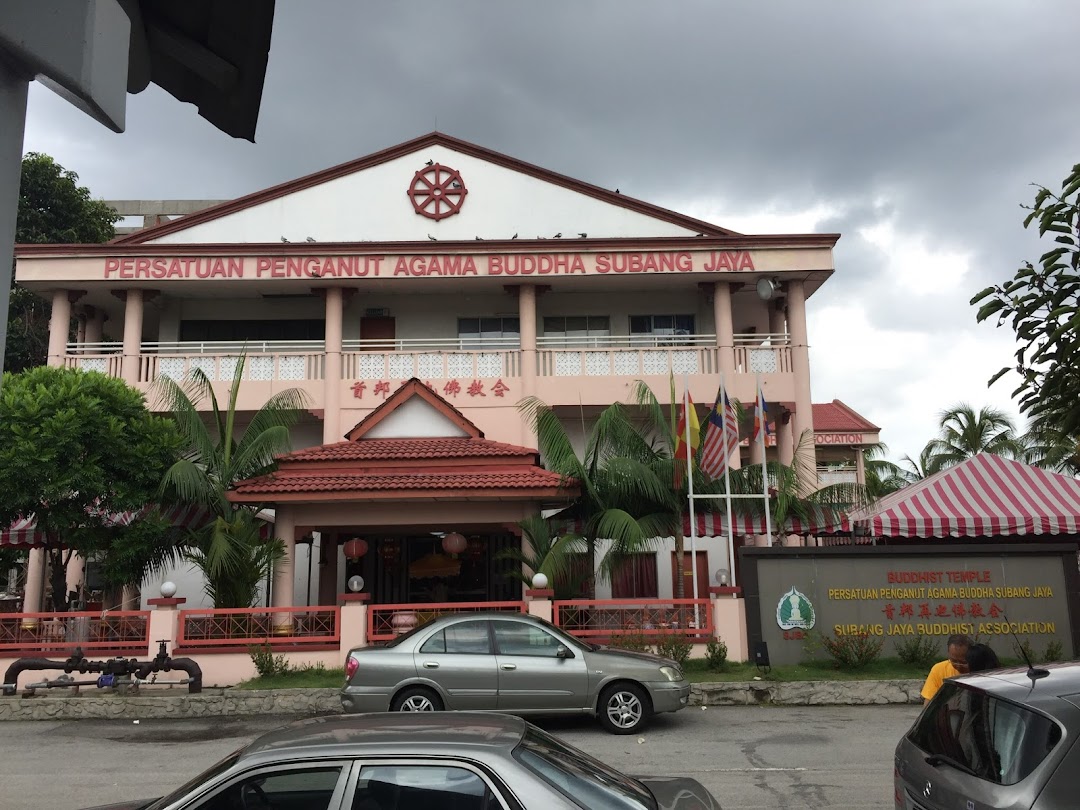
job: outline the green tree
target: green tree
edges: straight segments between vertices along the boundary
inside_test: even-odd
[[[78,176],[60,165],[47,155],[30,152],[23,157],[15,240],[17,244],[104,243],[115,236],[114,225],[121,217],[102,201],[92,199],[89,189],[78,185]],[[14,285],[13,279],[8,317],[4,370],[18,371],[45,364],[51,306],[37,295]]]
[[[163,492],[178,501],[200,505],[210,517],[204,524],[191,532],[187,557],[203,571],[206,592],[217,607],[251,607],[258,598],[258,587],[282,555],[283,544],[260,539],[257,507],[233,505],[225,495],[236,482],[272,472],[276,465],[276,456],[290,450],[290,429],[297,422],[308,402],[303,390],[292,388],[275,393],[254,415],[241,435],[237,421],[237,404],[246,358],[242,357],[237,362],[225,409],[221,408],[210,379],[200,370],[195,370],[186,387],[164,377],[158,384],[157,392],[168,407],[183,439],[183,456],[166,471],[162,485]],[[209,403],[209,420],[202,406]]]
[[[1032,421],[1024,438],[1026,449],[1024,460],[1030,464],[1073,475],[1080,474],[1080,432],[1067,433],[1058,428],[1055,420],[1047,415]]]
[[[128,527],[116,527],[114,516],[120,513],[140,511],[154,502],[164,473],[179,450],[179,437],[169,421],[153,415],[146,408],[143,395],[121,381],[98,373],[50,367],[40,367],[16,374],[5,374],[0,396],[0,525],[7,526],[18,519],[33,517],[50,542],[48,553],[52,569],[53,604],[55,610],[68,610],[65,575],[73,550],[88,558],[102,556],[113,584],[138,584],[147,572],[175,557],[175,545],[169,541],[167,524],[152,513]],[[118,543],[126,553],[108,562],[112,544]]]
[[[1078,162],[1062,183],[1060,194],[1038,186],[1033,206],[1022,206],[1030,212],[1023,221],[1026,228],[1037,222],[1040,237],[1053,237],[1053,246],[1041,255],[1038,266],[1026,261],[1010,281],[983,289],[971,299],[971,305],[980,305],[976,317],[980,323],[995,317],[997,326],[1008,324],[1018,340],[1014,366],[1003,368],[990,381],[990,385],[1012,368],[1020,375],[1021,383],[1013,392],[1022,413],[1034,420],[1047,420],[1055,430],[1065,435],[1080,435],[1080,409],[1076,405],[1080,392],[1080,166]]]
[[[581,545],[599,577],[607,579],[625,556],[642,550],[669,533],[670,481],[662,481],[648,462],[652,451],[648,443],[632,423],[623,405],[616,403],[603,410],[587,432],[583,454],[579,456],[565,427],[553,409],[534,396],[519,402],[519,410],[537,436],[538,445],[546,466],[580,488],[580,494],[560,518],[572,520],[581,530],[572,535],[574,543]],[[600,560],[595,559],[599,541],[607,541],[608,545]]]
[[[888,447],[883,443],[879,443],[863,450],[865,477],[866,495],[873,500],[877,500],[902,488],[911,482],[911,476],[903,467],[887,459]]]
[[[939,414],[939,436],[931,442],[935,470],[943,469],[957,464],[980,453],[986,452],[1010,458],[1022,458],[1025,452],[1025,446],[1009,416],[1001,410],[989,407],[982,407],[977,411],[967,403],[960,403]]]
[[[582,551],[579,539],[574,533],[559,533],[553,530],[553,522],[537,514],[519,522],[518,526],[522,529],[523,547],[510,547],[499,553],[499,559],[508,559],[518,564],[511,574],[530,588],[534,574],[542,573],[548,577],[549,587],[553,587],[557,599],[569,599],[578,593],[582,582],[575,580],[575,572],[570,564],[570,555]]]
[[[902,465],[906,466],[904,473],[912,482],[922,480],[940,471],[940,461],[935,452],[936,440],[930,440],[920,452],[918,459],[914,459],[908,455],[903,456]]]

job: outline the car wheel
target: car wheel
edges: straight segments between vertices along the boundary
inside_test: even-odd
[[[390,711],[443,711],[443,701],[432,690],[422,687],[411,687],[403,690],[396,696],[390,707]]]
[[[643,688],[635,684],[626,683],[614,685],[603,692],[600,699],[599,712],[600,721],[605,730],[614,734],[631,734],[643,728],[651,715],[651,707],[647,694]]]

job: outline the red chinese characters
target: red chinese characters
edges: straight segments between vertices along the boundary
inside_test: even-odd
[[[504,397],[506,392],[510,390],[508,386],[504,384],[501,378],[496,381],[491,390],[496,397]]]
[[[452,396],[456,398],[461,391],[461,387],[457,380],[450,380],[443,386],[443,392],[445,396]]]
[[[354,397],[358,399],[363,399],[363,394],[366,388],[366,384],[362,381],[357,381],[352,385],[352,389]]]
[[[468,386],[467,393],[472,397],[481,396],[486,397],[483,383],[479,380],[474,379],[472,383]]]
[[[390,385],[389,381],[381,380],[376,382],[373,390],[374,396],[382,395],[384,399],[387,397],[390,392]]]
[[[895,608],[893,604],[889,603],[882,609],[886,616],[889,620],[893,620],[895,616]]]

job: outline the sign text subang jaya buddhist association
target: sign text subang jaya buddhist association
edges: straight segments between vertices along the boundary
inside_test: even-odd
[[[750,250],[701,252],[537,253],[491,254],[364,255],[225,257],[137,257],[109,258],[104,261],[103,276],[107,279],[283,279],[484,276],[618,275],[663,273],[752,271],[756,269]]]

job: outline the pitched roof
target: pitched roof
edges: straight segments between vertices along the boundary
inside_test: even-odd
[[[441,459],[474,459],[516,456],[536,459],[537,451],[529,448],[478,438],[437,438],[368,439],[333,443],[299,450],[280,457],[279,461],[283,463],[302,462],[380,461],[407,460],[411,461]]]
[[[138,244],[234,213],[395,159],[430,146],[439,145],[476,158],[638,213],[710,236],[739,236],[736,232],[612,191],[534,165],[472,143],[438,132],[433,132],[357,159],[250,194],[156,226],[134,232],[114,240],[112,244]]]
[[[495,471],[430,472],[425,470],[408,473],[386,474],[286,475],[276,473],[239,483],[234,490],[240,496],[262,496],[286,494],[347,493],[358,497],[377,498],[384,492],[392,497],[407,492],[412,497],[423,497],[424,493],[433,493],[445,498],[449,491],[467,492],[486,491],[493,496],[504,490],[527,490],[544,497],[570,493],[561,489],[562,478],[556,473],[533,467]]]
[[[852,512],[850,519],[874,536],[903,537],[971,537],[1013,535],[1074,535],[1080,532],[1080,482],[1069,476],[1051,472],[984,452],[885,497],[869,508]]]
[[[416,396],[422,399],[471,437],[483,439],[484,433],[459,410],[417,378],[414,377],[406,381],[346,434],[348,441],[355,441],[364,437],[367,433],[406,401]]]
[[[812,405],[812,415],[813,427],[816,432],[877,432],[881,429],[838,399],[834,399],[829,403],[816,403]]]

